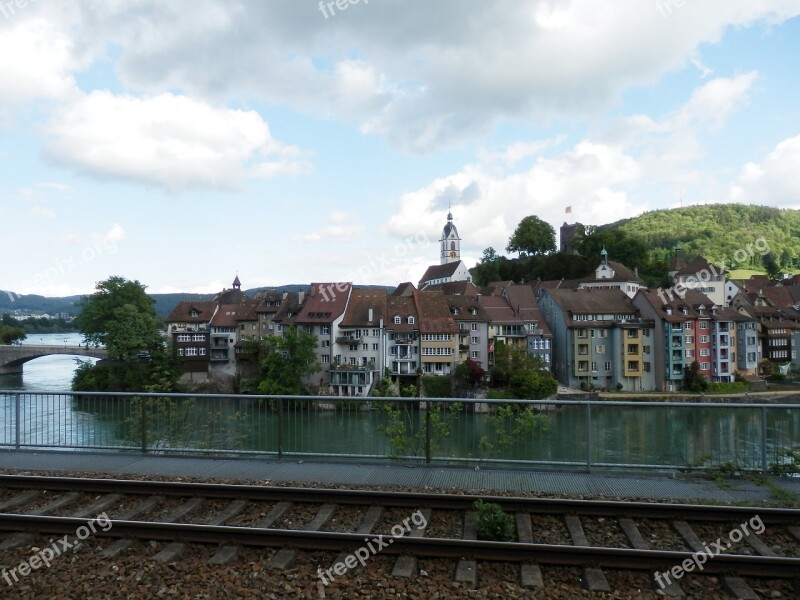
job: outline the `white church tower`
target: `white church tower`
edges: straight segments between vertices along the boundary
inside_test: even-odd
[[[447,223],[444,227],[440,243],[440,264],[446,264],[460,261],[460,243],[461,239],[458,234],[456,227],[453,223],[453,217],[451,212],[448,212]]]

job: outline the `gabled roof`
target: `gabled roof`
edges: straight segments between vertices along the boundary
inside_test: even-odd
[[[411,296],[416,289],[416,287],[410,282],[404,282],[399,284],[393,292],[392,295],[397,296]]]
[[[776,307],[792,307],[794,303],[792,296],[787,288],[780,286],[771,286],[769,287],[765,287],[760,290],[760,295],[768,301],[769,305]]]
[[[280,323],[288,324],[293,322],[300,309],[301,304],[298,292],[288,292],[285,299],[284,299],[274,317],[273,320]]]
[[[607,264],[614,272],[614,277],[599,280],[596,276],[596,271],[603,265],[598,265],[591,275],[579,280],[582,283],[624,282],[634,282],[643,285],[644,281],[638,277],[635,272],[619,262],[608,260]]]
[[[671,323],[676,323],[699,318],[713,318],[712,309],[714,302],[701,292],[691,289],[686,289],[683,299],[673,291],[670,296],[669,290],[660,292],[639,290],[636,295],[645,298],[654,309],[660,318]],[[698,312],[701,305],[705,309],[702,315]],[[722,307],[717,307],[718,313]]]
[[[213,301],[181,301],[172,310],[165,320],[166,323],[208,323],[213,316],[216,305]],[[192,317],[192,311],[198,312],[198,316]]]
[[[388,296],[386,290],[380,289],[353,289],[351,293],[349,302],[345,311],[340,327],[378,327],[381,321],[385,322]],[[372,308],[372,320],[369,319],[369,312]]]
[[[638,313],[636,307],[632,305],[629,297],[623,291],[616,289],[607,290],[601,289],[597,290],[587,289],[580,290],[556,289],[554,290],[547,290],[547,294],[565,311],[575,314],[627,314]]]
[[[416,291],[413,297],[416,303],[420,324],[420,333],[458,333],[458,328],[452,316],[448,305],[443,294],[438,291]]]
[[[480,296],[479,301],[492,324],[500,324],[523,325],[523,320],[517,316],[505,298],[501,296]]]
[[[433,284],[425,286],[425,291],[440,291],[446,295],[477,295],[478,289],[471,281],[460,280],[456,281],[445,282],[437,284]]]
[[[236,321],[242,322],[247,321],[258,321],[257,308],[259,302],[256,300],[246,300],[239,306],[236,317]]]
[[[388,296],[387,316],[385,323],[386,330],[397,332],[408,332],[419,331],[419,317],[415,301],[413,296]],[[400,323],[395,325],[394,320],[395,315],[400,317]],[[408,316],[413,317],[414,323],[408,324]]]
[[[451,314],[455,322],[464,321],[469,321],[488,322],[489,318],[478,301],[478,294],[474,295],[445,295],[445,299],[450,309]],[[453,313],[457,308],[458,314]],[[474,310],[475,314],[472,314]]]
[[[697,276],[698,273],[705,271],[712,275],[715,273],[720,274],[720,268],[714,265],[704,258],[700,256],[696,256],[677,272],[675,278],[682,277]]]
[[[259,293],[259,301],[257,307],[257,312],[261,314],[277,313],[278,309],[283,302],[286,292],[279,292],[275,290],[265,290]]]
[[[338,283],[312,283],[305,296],[305,300],[294,321],[298,323],[317,324],[331,323],[343,314],[347,305],[352,289],[352,282],[340,282]]]
[[[422,287],[425,283],[430,281],[452,277],[455,273],[460,265],[463,264],[461,260],[455,262],[429,266],[419,282],[419,287]]]
[[[228,304],[226,305],[220,305],[219,308],[210,323],[212,327],[236,327],[237,321],[237,313],[242,310],[242,304]]]

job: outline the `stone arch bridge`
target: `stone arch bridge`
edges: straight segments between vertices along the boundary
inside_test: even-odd
[[[0,375],[23,373],[23,364],[37,358],[52,355],[65,355],[86,356],[98,358],[105,358],[107,353],[105,348],[87,348],[83,346],[51,345],[0,345]]]

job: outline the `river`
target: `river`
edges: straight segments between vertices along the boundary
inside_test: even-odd
[[[594,405],[591,414],[592,463],[697,465],[730,462],[753,467],[760,463],[761,412],[749,406],[714,408],[689,404],[679,407]],[[34,360],[24,365],[24,374],[0,376],[0,390],[44,393],[30,398],[34,404],[25,408],[23,443],[34,445],[127,447],[137,438],[129,433],[131,407],[128,401],[76,401],[57,393],[69,391],[77,359],[95,361],[88,358],[57,355]],[[376,454],[393,453],[380,427],[381,412],[343,409],[335,411],[288,411],[283,448],[298,455],[325,454]],[[185,416],[191,418],[194,437],[205,435],[200,446],[271,452],[276,450],[277,413],[258,406],[258,400],[199,400]],[[517,435],[505,459],[582,463],[586,457],[587,422],[585,406],[572,406],[549,412],[549,427],[533,436]],[[479,458],[482,454],[480,438],[493,435],[486,414],[461,414],[457,417],[445,439],[439,440],[438,456]],[[780,462],[780,451],[800,444],[800,408],[768,410],[766,425],[769,462]],[[0,395],[0,446],[13,443],[13,397]],[[26,345],[79,345],[82,341],[80,334],[33,334],[22,343]]]

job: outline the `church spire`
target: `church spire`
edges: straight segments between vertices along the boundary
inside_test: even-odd
[[[447,222],[443,230],[442,236],[440,239],[440,264],[446,264],[460,261],[460,244],[461,238],[459,237],[457,229],[453,222],[453,216],[451,210],[451,203],[448,208]]]

